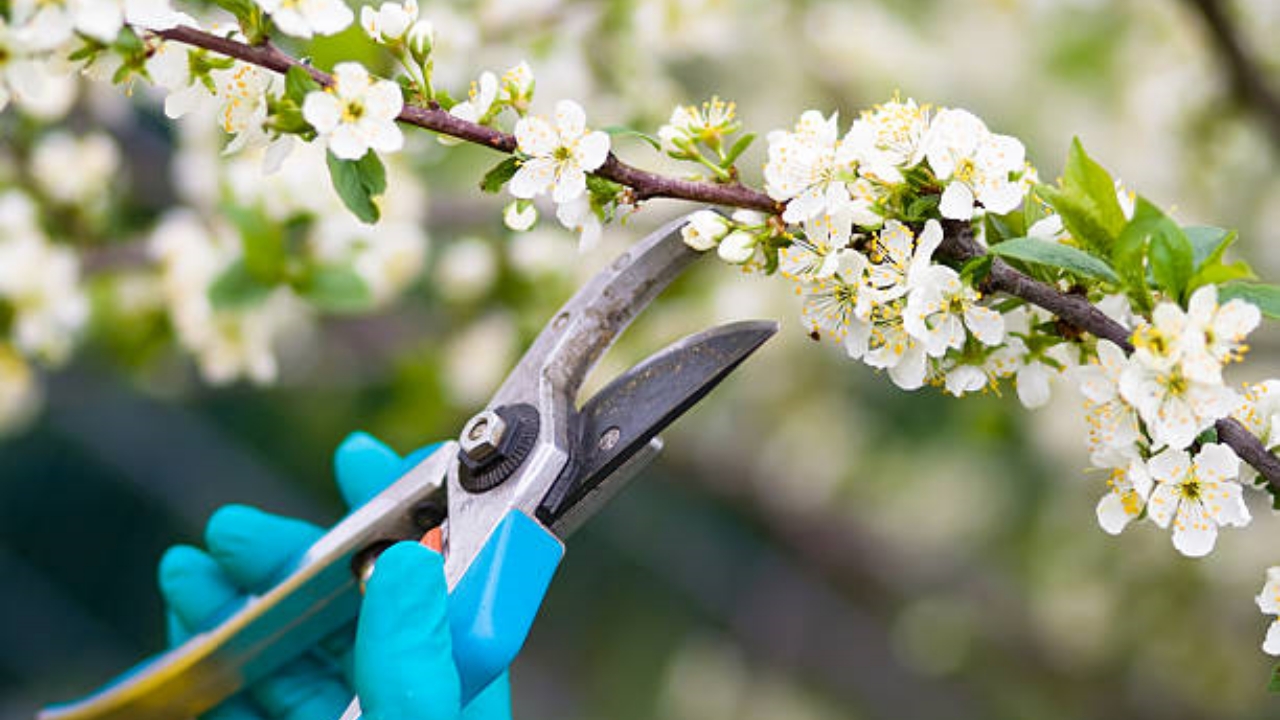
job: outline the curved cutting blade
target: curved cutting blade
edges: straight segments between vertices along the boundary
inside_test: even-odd
[[[537,517],[563,538],[613,496],[630,473],[618,472],[665,428],[691,408],[778,331],[778,323],[770,321],[744,321],[721,326],[684,338],[646,359],[610,383],[583,406],[578,419],[578,437],[571,463],[543,500]]]

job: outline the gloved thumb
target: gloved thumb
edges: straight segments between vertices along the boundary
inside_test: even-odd
[[[356,635],[355,682],[365,720],[457,720],[460,714],[461,688],[453,657],[448,611],[448,594],[443,568],[443,558],[437,553],[414,542],[402,542],[390,548],[379,557],[367,586]]]

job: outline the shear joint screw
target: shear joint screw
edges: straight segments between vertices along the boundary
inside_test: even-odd
[[[469,459],[478,463],[488,459],[500,448],[502,439],[507,427],[506,421],[496,413],[492,411],[484,411],[473,417],[464,428],[460,440],[460,447]]]

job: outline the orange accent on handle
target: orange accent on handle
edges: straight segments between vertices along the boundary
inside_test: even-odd
[[[422,545],[438,553],[442,553],[443,541],[441,529],[438,527],[427,532],[420,541]]]

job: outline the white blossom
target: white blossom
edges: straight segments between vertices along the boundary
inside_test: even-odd
[[[793,132],[777,130],[768,134],[768,159],[764,171],[766,190],[771,198],[788,204],[782,218],[788,223],[798,223],[824,213],[839,212],[850,202],[850,194],[845,180],[853,180],[855,171],[854,158],[843,152],[838,134],[837,113],[825,118],[815,109],[803,113]]]
[[[1086,400],[1087,439],[1093,462],[1102,467],[1111,467],[1100,459],[1107,457],[1110,450],[1117,449],[1126,450],[1132,447],[1141,437],[1136,410],[1122,397],[1120,386],[1121,379],[1130,362],[1123,351],[1111,341],[1103,339],[1097,342],[1096,356],[1091,362],[1077,367],[1072,374]]]
[[[1170,447],[1155,456],[1148,462],[1148,469],[1155,484],[1147,505],[1149,516],[1161,528],[1173,527],[1172,538],[1175,547],[1186,556],[1199,557],[1213,551],[1219,526],[1245,527],[1252,519],[1242,499],[1241,487],[1237,480],[1240,460],[1226,444],[1206,443],[1192,460],[1186,451]]]
[[[967,394],[979,391],[988,386],[991,381],[987,373],[983,367],[967,363],[956,365],[945,372],[944,386],[947,392],[956,397],[961,397]]]
[[[858,315],[858,296],[863,284],[864,274],[849,267],[843,273],[803,283],[798,288],[804,298],[803,315],[811,332],[832,337],[843,345],[850,358],[862,358],[867,352],[872,325]]]
[[[473,123],[481,123],[490,113],[493,105],[498,96],[499,87],[497,78],[492,72],[486,71],[480,75],[479,79],[471,84],[469,91],[468,100],[458,103],[450,109],[450,114]]]
[[[1215,382],[1206,382],[1188,374],[1182,362],[1187,334],[1190,330],[1188,318],[1174,303],[1160,303],[1153,312],[1153,322],[1140,326],[1133,336],[1134,355],[1120,377],[1119,388],[1124,399],[1138,411],[1156,447],[1185,448],[1202,432],[1227,415],[1238,405],[1239,399],[1235,393],[1221,384],[1220,378]]]
[[[579,234],[579,252],[586,252],[595,248],[599,243],[602,236],[603,228],[601,221],[592,207],[589,198],[584,194],[560,204],[556,208],[557,219],[565,228]]]
[[[928,109],[919,107],[912,98],[903,103],[896,99],[863,113],[853,124],[844,141],[851,146],[850,151],[857,161],[859,174],[873,178],[881,182],[894,184],[902,182],[902,170],[914,167],[924,158],[923,142],[929,127]]]
[[[1234,299],[1222,305],[1217,304],[1217,288],[1211,284],[1195,290],[1188,302],[1187,321],[1181,337],[1182,353],[1182,365],[1186,374],[1197,381],[1208,383],[1222,382],[1222,366],[1239,361],[1247,350],[1244,340],[1261,322],[1261,313],[1255,305],[1239,299]]]
[[[386,44],[403,41],[419,16],[419,9],[416,0],[405,0],[401,2],[385,2],[377,9],[371,6],[361,7],[361,25],[367,35],[377,43]]]
[[[677,106],[673,111],[667,124],[660,127],[658,135],[664,151],[675,157],[687,157],[701,141],[718,148],[725,136],[740,127],[736,120],[736,104],[714,97],[701,106]]]
[[[523,61],[507,70],[501,78],[499,96],[502,101],[509,105],[522,115],[526,112],[531,101],[535,85],[535,79],[532,71],[527,62]]]
[[[557,103],[554,124],[540,117],[525,117],[518,121],[515,132],[520,152],[527,156],[510,182],[510,191],[516,198],[529,199],[551,191],[554,202],[564,204],[582,197],[586,191],[586,174],[599,168],[608,156],[611,141],[605,132],[587,130],[584,110],[576,102],[564,100]]]
[[[805,221],[804,226],[805,232],[788,247],[780,251],[780,271],[787,277],[802,282],[807,282],[828,278],[840,272],[846,280],[856,277],[860,277],[868,264],[866,257],[850,247],[853,227],[852,213],[845,209],[834,214],[823,214]]]
[[[944,109],[934,118],[924,142],[926,158],[939,180],[949,181],[942,195],[939,211],[945,218],[967,220],[973,217],[975,202],[980,203],[989,211],[998,214],[1010,212],[1021,204],[1026,191],[1024,184],[1010,177],[1025,170],[1025,150],[1021,142],[1011,136],[992,134],[980,119],[965,110]]]
[[[962,282],[957,272],[943,265],[933,265],[921,271],[913,283],[903,315],[905,329],[925,345],[926,352],[932,357],[941,357],[949,350],[963,348],[966,338],[966,329],[984,345],[995,346],[1003,340],[1005,330],[1002,316],[997,312],[979,304],[980,294]]]
[[[325,90],[308,93],[303,106],[304,117],[326,141],[329,149],[336,157],[348,160],[359,160],[372,150],[382,153],[397,152],[403,147],[404,137],[396,122],[404,104],[400,88],[393,82],[373,79],[362,65],[352,62],[343,62],[334,67],[334,85]]]
[[[1052,383],[1078,364],[1073,356],[1072,343],[1060,343],[1033,353],[1025,339],[1031,336],[1031,323],[1043,321],[1042,311],[1021,307],[1003,314],[1006,331],[1004,345],[996,350],[988,359],[988,365],[997,365],[991,369],[998,377],[1014,376],[1016,393],[1021,403],[1028,409],[1037,409],[1047,404],[1052,396]]]
[[[248,147],[263,146],[270,141],[264,126],[268,114],[267,91],[276,80],[272,74],[256,66],[245,63],[237,63],[232,69],[211,72],[217,88],[216,96],[220,102],[218,117],[222,130],[234,138],[225,151],[232,154]]]
[[[171,29],[183,17],[173,11],[168,0],[13,0],[11,10],[14,22],[34,46],[40,49],[55,49],[65,44],[78,32],[104,43],[113,43],[126,23],[153,30]]]
[[[1262,614],[1280,616],[1280,567],[1269,567],[1266,573],[1266,580],[1261,592],[1255,597],[1255,601]],[[1262,647],[1265,653],[1275,656],[1280,656],[1280,617],[1276,617],[1269,626]]]
[[[1094,465],[1110,471],[1107,481],[1108,491],[1099,501],[1096,507],[1096,517],[1103,530],[1112,535],[1117,535],[1144,510],[1154,484],[1145,461],[1133,447],[1108,447],[1094,456]]]
[[[940,224],[934,220],[928,221],[918,239],[909,227],[895,220],[889,220],[875,237],[868,252],[871,265],[868,271],[868,301],[879,303],[894,300],[905,296],[917,285],[932,263],[932,255],[943,240],[943,232]]]
[[[334,35],[348,28],[354,20],[354,15],[343,0],[255,0],[262,9],[269,14],[277,27],[286,34],[296,37],[309,38],[315,35]]]

